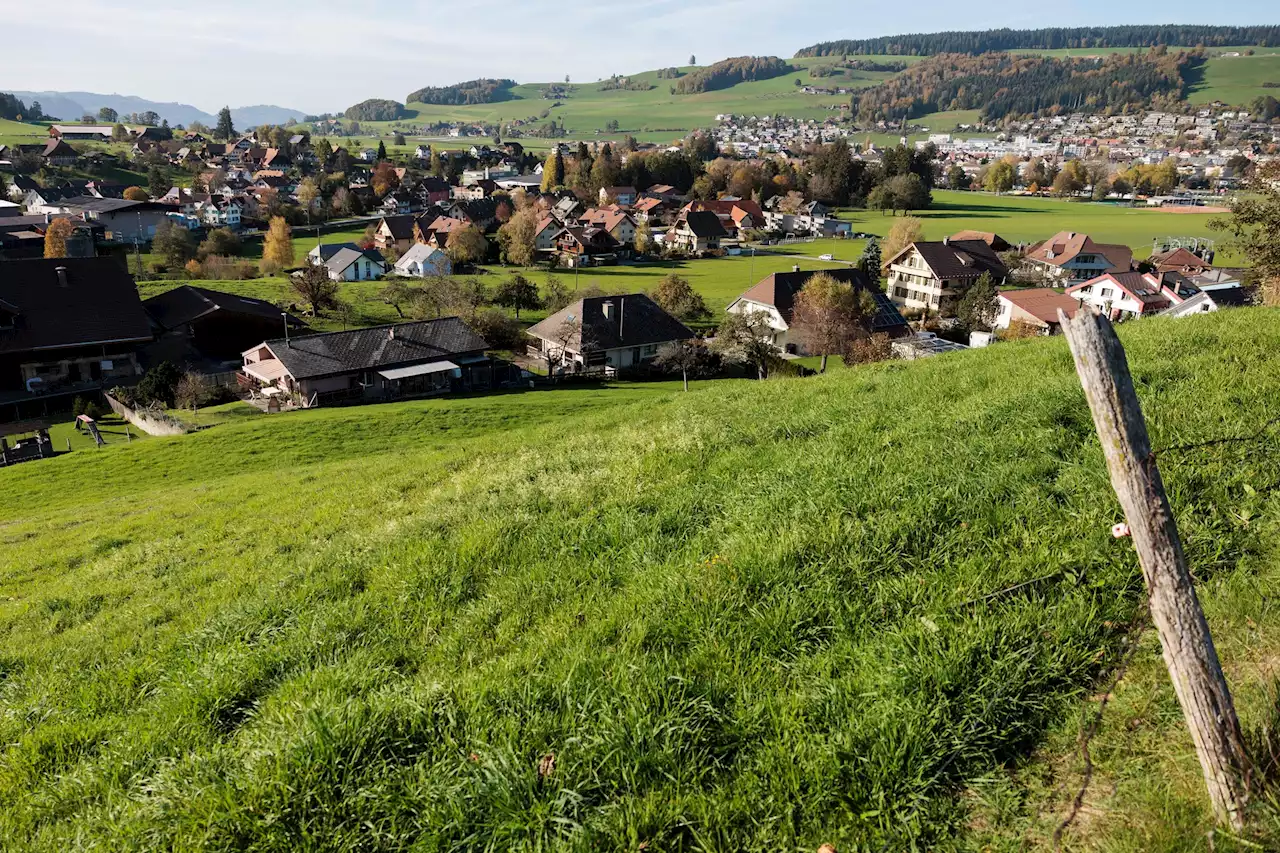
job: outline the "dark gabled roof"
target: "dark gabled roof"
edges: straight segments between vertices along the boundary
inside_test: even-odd
[[[362,329],[291,338],[288,345],[281,339],[266,341],[267,345],[296,380],[427,362],[463,353],[482,351],[488,348],[488,343],[456,316],[434,320],[386,325]]]
[[[920,241],[912,244],[936,276],[941,279],[976,279],[988,271],[997,285],[1008,277],[1008,270],[993,249],[984,240],[949,240],[945,241]]]
[[[317,252],[321,261],[325,263],[345,249],[349,249],[359,253],[364,251],[356,243],[344,243],[322,244],[312,249],[311,252]]]
[[[0,353],[16,353],[110,342],[138,342],[151,340],[151,328],[132,278],[115,258],[71,258],[0,261],[0,299],[18,309],[19,320],[16,329],[0,332]],[[58,267],[66,268],[66,286],[59,281]]]
[[[1208,295],[1211,300],[1220,307],[1244,307],[1251,304],[1250,293],[1243,287],[1229,287],[1225,288],[1217,288],[1201,292]]]
[[[854,289],[869,292],[876,303],[877,311],[870,319],[870,331],[883,332],[893,335],[906,332],[910,328],[896,306],[884,291],[873,285],[864,272],[854,268],[775,273],[762,280],[739,297],[760,304],[773,306],[789,326],[792,322],[795,300],[809,279],[820,272],[824,272],[838,281],[849,285]]]
[[[99,198],[95,196],[84,195],[61,199],[57,206],[72,208],[80,211],[90,211],[98,213],[112,213],[135,209],[142,210],[153,209],[157,207],[156,203],[126,200],[122,198]]]
[[[615,296],[589,297],[575,302],[527,330],[530,335],[556,341],[560,330],[566,321],[581,323],[581,331],[569,341],[569,347],[578,351],[582,350],[582,332],[586,333],[588,348],[595,351],[650,345],[693,338],[695,334],[676,318],[666,312],[644,293]],[[612,317],[606,319],[603,308],[610,302]]]
[[[413,229],[416,219],[413,214],[403,214],[399,215],[384,216],[381,222],[387,226],[394,240],[408,240],[413,238],[414,234]]]
[[[690,211],[683,217],[690,231],[697,237],[705,238],[728,237],[727,233],[716,214],[710,211]]]
[[[244,315],[281,322],[281,309],[267,301],[208,289],[190,285],[184,285],[150,298],[143,302],[144,309],[163,329],[173,329],[215,312]],[[298,326],[306,325],[300,320],[289,315],[290,325]]]
[[[492,198],[454,201],[450,204],[446,205],[446,209],[450,210],[454,218],[461,218],[458,214],[463,213],[473,223],[484,222],[496,218],[496,200]]]

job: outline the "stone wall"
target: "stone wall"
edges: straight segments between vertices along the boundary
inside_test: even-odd
[[[108,404],[115,413],[148,434],[154,436],[164,436],[181,435],[193,431],[192,427],[175,418],[165,414],[146,411],[137,411],[127,406],[108,393],[104,392],[104,396]]]

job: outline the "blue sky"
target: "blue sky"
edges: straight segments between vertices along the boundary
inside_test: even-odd
[[[685,62],[692,53],[703,63],[742,54],[790,56],[799,48],[820,41],[947,29],[1158,23],[1266,24],[1278,21],[1273,0],[1244,0],[1211,6],[1189,0],[1072,0],[1050,5],[965,4],[925,0],[909,3],[862,3],[850,0],[645,0],[587,3],[535,0],[440,2],[433,0],[308,0],[304,3],[231,0],[191,4],[160,0],[58,0],[55,13],[40,3],[3,0],[6,35],[0,67],[0,90],[79,90],[138,95],[152,100],[185,102],[212,112],[225,103],[235,106],[268,103],[310,112],[337,111],[370,96],[402,100],[413,89],[491,75],[535,83],[570,76],[583,82]]]

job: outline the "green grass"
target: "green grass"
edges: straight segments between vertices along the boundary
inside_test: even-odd
[[[1123,626],[1143,602],[1133,548],[1108,533],[1119,512],[1064,343],[1040,339],[915,363],[842,370],[809,380],[699,382],[685,395],[675,383],[561,390],[249,418],[210,430],[0,471],[0,694],[0,845],[10,849],[573,849],[736,850],[1020,849],[1049,846],[1035,810],[1069,751],[1081,707],[1116,658]],[[1268,442],[1161,459],[1180,527],[1249,728],[1271,713],[1250,666],[1273,656],[1280,458]],[[1280,383],[1280,313],[1246,308],[1185,321],[1149,320],[1123,329],[1156,447],[1253,431],[1270,418]],[[1194,850],[1210,824],[1188,778],[1189,738],[1172,717],[1147,644],[1133,686],[1145,729],[1108,720],[1105,768],[1138,754],[1147,769],[1177,769],[1139,786],[1136,768],[1087,827],[1107,850]],[[975,604],[985,593],[1046,576],[1018,593]],[[539,760],[553,753],[554,770],[540,778]]]
[[[10,145],[29,144],[47,141],[48,137],[48,131],[47,126],[15,121],[6,119],[0,119],[0,144]]]
[[[1247,106],[1256,98],[1265,95],[1275,95],[1277,90],[1262,87],[1264,83],[1280,83],[1280,53],[1270,52],[1248,56],[1212,58],[1206,61],[1202,80],[1193,87],[1189,100],[1197,104],[1219,101],[1229,104]]]

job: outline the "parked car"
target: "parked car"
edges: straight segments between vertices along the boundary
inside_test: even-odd
[[[831,262],[835,260],[834,254],[826,253],[828,254],[823,254],[819,256],[819,260]]]

